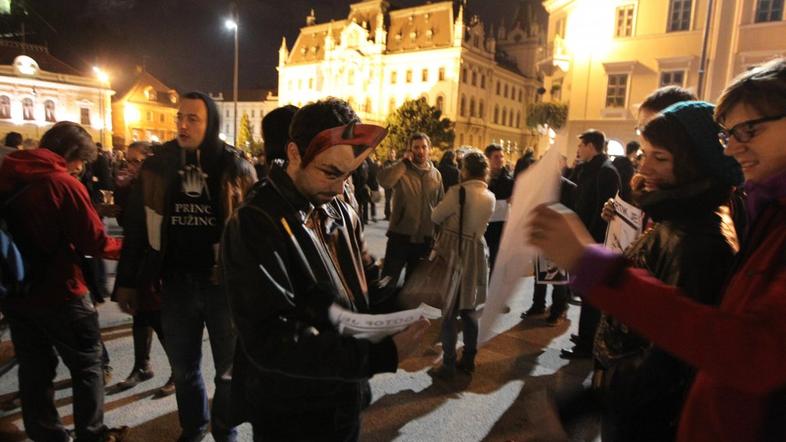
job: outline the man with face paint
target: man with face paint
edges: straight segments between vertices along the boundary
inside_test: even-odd
[[[379,270],[365,250],[361,224],[357,212],[340,198],[346,180],[363,162],[386,134],[385,128],[360,123],[354,111],[342,100],[328,99],[304,106],[295,115],[291,124],[286,163],[273,165],[267,178],[255,188],[225,228],[222,244],[223,261],[233,319],[239,334],[232,390],[238,419],[252,422],[255,440],[356,440],[359,434],[361,410],[370,402],[368,379],[377,373],[396,371],[399,362],[416,348],[428,324],[424,319],[395,336],[375,342],[342,335],[329,319],[328,310],[334,304],[349,310],[367,313]]]
[[[237,150],[219,139],[219,116],[215,103],[203,93],[191,92],[182,96],[177,116],[177,138],[162,145],[144,162],[128,201],[123,223],[125,240],[117,270],[116,299],[122,310],[133,315],[141,304],[136,287],[149,287],[161,280],[161,320],[169,359],[175,382],[179,418],[182,431],[179,441],[198,441],[205,437],[210,423],[216,441],[235,441],[237,432],[231,422],[229,397],[235,338],[225,291],[219,272],[219,241],[225,221],[240,203],[246,190],[257,180],[254,168]],[[203,330],[206,326],[208,330],[216,373],[212,415],[209,411],[207,393],[201,371]]]

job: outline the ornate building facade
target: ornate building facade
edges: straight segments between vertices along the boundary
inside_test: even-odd
[[[91,75],[85,75],[49,54],[48,49],[43,46],[0,40],[0,137],[10,131],[20,132],[25,138],[39,139],[55,122],[65,120],[79,123],[93,136],[94,140],[102,142],[104,146],[110,146],[112,129],[111,118],[111,98],[114,92],[108,84]]]
[[[535,66],[536,58],[541,42],[541,33],[531,9],[522,4],[510,26],[502,26],[497,31],[484,25],[477,16],[465,21],[463,5],[446,1],[393,10],[386,0],[370,0],[351,4],[347,19],[317,24],[313,9],[291,50],[283,39],[279,54],[279,104],[301,105],[329,96],[347,99],[363,120],[380,124],[407,99],[425,98],[456,123],[455,144],[482,147],[496,141],[513,152],[532,144],[532,134],[525,124],[528,105],[537,99],[538,82]]]
[[[604,130],[618,150],[629,140],[635,139],[635,119],[640,104],[646,96],[658,87],[672,84],[688,88],[704,100],[715,101],[725,86],[734,76],[756,64],[777,56],[786,56],[786,25],[783,2],[764,0],[729,0],[710,2],[706,0],[545,0],[544,5],[549,13],[548,44],[539,65],[545,76],[545,100],[569,104],[568,123],[557,135],[555,142],[572,159],[576,148],[576,136],[588,128]],[[703,52],[707,60],[702,67]]]
[[[238,93],[237,116],[237,126],[239,131],[242,116],[247,114],[252,130],[252,135],[255,141],[262,141],[262,120],[265,115],[278,106],[278,97],[274,95],[275,91],[267,89],[250,89],[246,90],[240,89]],[[210,93],[211,98],[216,102],[220,115],[220,134],[228,143],[234,143],[235,138],[234,129],[234,110],[233,91],[226,91]]]
[[[126,92],[118,95],[112,104],[112,118],[114,130],[113,143],[115,147],[126,146],[134,141],[164,142],[175,138],[177,133],[176,116],[179,105],[179,95],[176,90],[166,85],[144,69],[139,68],[135,78]]]

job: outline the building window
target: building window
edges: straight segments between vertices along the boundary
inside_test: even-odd
[[[427,82],[429,78],[429,73],[428,69],[424,69],[423,68],[421,77],[423,82]]]
[[[478,35],[473,35],[473,45],[477,48],[481,47],[480,46],[480,40]]]
[[[521,116],[520,111],[517,111],[516,116],[516,128],[520,128],[521,120]]]
[[[162,114],[160,114],[160,119],[159,117],[160,123],[164,123],[165,121],[165,116],[162,112]]]
[[[514,116],[513,112],[512,108],[508,116],[508,125],[509,127],[513,127]]]
[[[486,83],[486,78],[484,74],[482,75],[481,76],[481,80],[480,87],[483,89],[485,89]]]
[[[690,29],[691,7],[692,0],[671,0],[670,5],[668,27],[668,32],[683,31]]]
[[[364,104],[364,112],[369,113],[373,112],[372,111],[372,106],[371,99],[367,97]]]
[[[505,108],[503,108],[502,112],[501,125],[505,125],[507,120],[507,109]]]
[[[83,108],[80,108],[80,123],[84,125],[89,125],[90,123],[90,109],[85,107],[81,107]]]
[[[397,82],[397,71],[392,71],[391,74],[390,80],[391,84],[396,84]]]
[[[313,90],[313,78],[309,78],[308,83],[308,88],[311,90]]]
[[[446,78],[445,73],[445,69],[444,67],[440,67],[438,71],[438,77],[439,81],[444,81]]]
[[[660,76],[660,87],[668,86],[673,85],[681,87],[684,87],[684,71],[668,71],[666,72],[662,72]]]
[[[613,74],[608,76],[608,81],[606,101],[606,108],[620,108],[625,106],[627,87],[628,74]]]
[[[435,106],[441,113],[444,109],[444,97],[441,95],[437,96]]]
[[[251,118],[255,118],[255,111],[253,108],[251,111]]]
[[[407,70],[406,73],[406,79],[405,77],[406,83],[411,83],[412,81],[412,70]]]
[[[11,105],[10,98],[3,94],[0,98],[0,119],[7,119],[11,118]]]
[[[299,90],[299,91],[303,89],[302,79],[298,79],[297,84],[297,90]]]
[[[396,109],[396,102],[395,98],[391,98],[389,102],[389,113],[394,113]]]
[[[481,99],[479,103],[478,115],[480,118],[484,118],[485,110],[484,101]]]
[[[471,76],[472,81],[471,82],[472,86],[476,86],[477,84],[477,72],[473,71],[472,74],[472,78]]]
[[[496,84],[496,95],[499,96],[501,91],[501,86],[499,81],[497,81]]]
[[[632,33],[634,16],[634,4],[618,7],[616,10],[616,22],[615,37],[631,37]]]
[[[22,100],[23,108],[23,120],[34,120],[34,104],[32,98],[26,98]]]
[[[459,144],[460,146],[464,144],[464,133],[460,133],[459,136]]]
[[[53,100],[47,100],[44,102],[45,116],[45,121],[50,122],[56,122],[55,109],[55,104]]]
[[[150,123],[153,119],[153,116],[151,111],[147,111],[146,115],[148,123],[149,121]]]
[[[565,18],[561,18],[556,22],[555,29],[556,29],[555,34],[560,37],[563,38],[565,37],[566,20]]]
[[[467,83],[467,69],[465,66],[462,70],[462,81],[463,83]]]
[[[471,117],[475,117],[477,116],[476,111],[476,103],[474,98],[473,96],[470,100],[470,115]]]
[[[518,101],[523,103],[523,93],[522,89],[519,89],[518,94]]]
[[[495,105],[493,117],[493,122],[494,124],[498,124],[499,118],[499,107]]]
[[[758,0],[756,8],[755,22],[759,23],[762,22],[781,21],[783,17],[783,12],[784,0]]]
[[[466,99],[464,95],[462,95],[460,102],[460,116],[463,117],[465,116],[466,112]]]
[[[225,116],[227,118],[231,117],[230,116],[230,112],[229,109],[226,109]]]
[[[503,96],[506,98],[508,98],[509,93],[509,89],[508,84],[505,84],[504,87],[504,92]]]

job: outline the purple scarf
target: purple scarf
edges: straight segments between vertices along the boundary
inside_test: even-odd
[[[746,209],[749,221],[752,224],[763,208],[772,201],[786,196],[786,171],[768,179],[760,183],[755,183],[749,181],[745,183],[745,189],[747,194]]]

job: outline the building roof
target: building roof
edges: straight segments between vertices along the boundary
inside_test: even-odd
[[[431,48],[446,47],[452,44],[454,34],[453,11],[453,5],[451,1],[437,3],[401,9],[390,13],[390,24],[387,39],[387,51],[392,52]]]
[[[178,107],[179,96],[176,90],[166,85],[148,71],[143,69],[139,69],[138,73],[126,90],[116,95],[115,101],[133,100],[137,101],[152,102],[163,106],[174,107]],[[149,99],[148,95],[151,90],[156,91],[155,99]],[[171,99],[173,93],[175,97],[175,101]]]
[[[238,89],[238,102],[261,102],[266,100],[271,95],[275,95],[277,89],[258,89]],[[222,101],[229,102],[233,101],[233,90],[223,90],[216,92],[210,92],[209,95],[216,101]]]
[[[12,65],[17,56],[25,55],[34,59],[41,70],[61,74],[79,76],[83,76],[84,73],[53,56],[49,52],[47,46],[28,44],[7,40],[0,40],[0,65]]]

